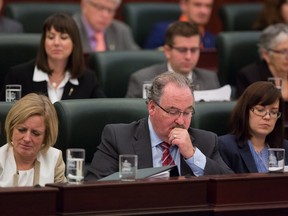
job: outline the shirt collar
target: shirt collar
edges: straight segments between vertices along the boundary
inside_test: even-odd
[[[167,64],[168,71],[175,72],[170,63]],[[193,75],[192,71],[188,74],[187,78],[192,82],[193,80],[192,73]]]
[[[35,66],[33,76],[33,81],[36,82],[42,82],[44,81],[49,82],[49,79],[48,74],[37,68],[37,66]],[[70,83],[74,85],[79,85],[79,82],[77,78],[72,78],[71,80],[71,74],[67,71],[66,70],[64,79],[70,80],[69,81]]]

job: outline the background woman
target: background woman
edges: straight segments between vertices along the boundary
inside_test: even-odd
[[[53,103],[59,100],[66,99],[94,98],[105,97],[94,72],[86,69],[84,69],[84,59],[80,37],[78,29],[74,21],[69,15],[58,13],[47,18],[44,24],[37,59],[17,66],[13,67],[9,73],[7,74],[4,86],[0,94],[0,99],[5,101],[5,85],[10,84],[22,84],[22,96],[32,92],[38,93],[40,92],[48,96]]]

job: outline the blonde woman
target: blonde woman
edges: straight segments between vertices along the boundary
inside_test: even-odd
[[[5,124],[5,129],[7,137],[7,144],[6,144],[0,148],[0,186],[31,186],[39,184],[39,185],[43,186],[48,183],[66,182],[65,173],[65,165],[63,160],[61,151],[52,147],[56,141],[58,133],[58,118],[54,107],[47,96],[30,93],[25,96],[13,105],[7,116]]]

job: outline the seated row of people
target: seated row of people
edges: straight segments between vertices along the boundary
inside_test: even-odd
[[[186,77],[174,72],[165,72],[154,78],[148,96],[148,117],[128,124],[108,124],[103,129],[101,142],[98,146],[93,159],[87,171],[86,181],[97,180],[119,171],[118,161],[121,154],[138,154],[138,168],[159,167],[167,165],[163,156],[166,147],[170,150],[168,156],[171,164],[176,165],[180,175],[200,176],[207,175],[258,172],[268,172],[268,148],[285,148],[285,164],[288,165],[288,141],[283,138],[283,100],[280,92],[272,83],[265,81],[256,82],[248,87],[238,101],[231,116],[231,134],[218,137],[215,133],[190,127],[192,116],[197,114],[194,109],[194,100],[192,83]],[[65,164],[60,151],[52,147],[56,142],[58,131],[58,120],[54,106],[46,96],[30,93],[15,103],[9,112],[5,124],[5,129],[7,136],[7,144],[0,148],[0,186],[30,186],[38,184],[43,185],[56,182],[66,182],[65,173]]]

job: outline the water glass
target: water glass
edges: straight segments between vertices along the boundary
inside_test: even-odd
[[[66,174],[68,182],[69,183],[75,184],[79,184],[84,182],[84,175],[85,155],[85,149],[75,148],[71,148],[73,149],[67,149],[66,154],[66,161],[67,159],[66,166]]]
[[[284,172],[285,160],[285,149],[281,148],[269,148],[268,151],[268,171],[271,172]]]
[[[7,85],[5,86],[6,92],[5,91],[6,95],[6,102],[15,102],[19,100],[20,100],[21,96],[22,88],[22,86],[17,84],[10,84],[12,85]]]

